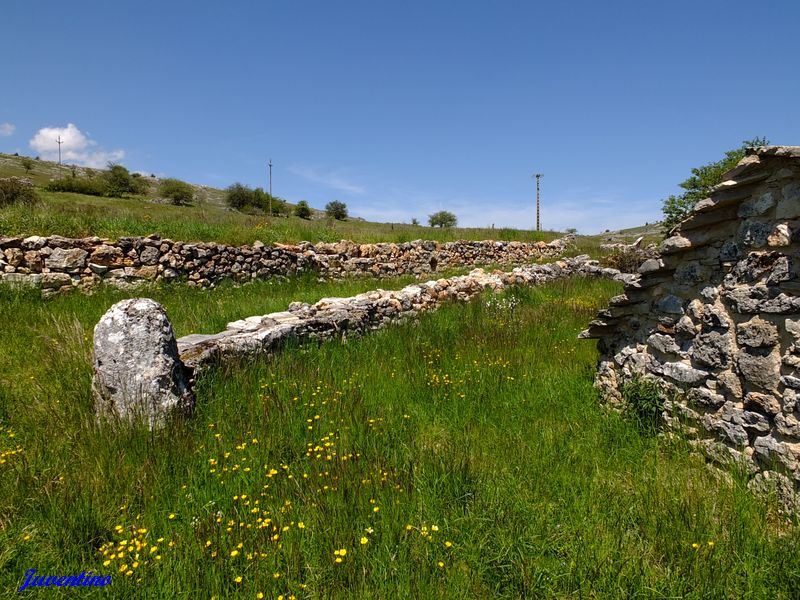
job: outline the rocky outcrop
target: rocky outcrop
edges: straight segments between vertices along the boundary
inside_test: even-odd
[[[756,488],[769,483],[783,494],[788,506],[795,500],[784,491],[800,489],[800,293],[800,147],[765,147],[752,150],[661,244],[659,259],[641,265],[638,278],[625,286],[624,294],[616,297],[581,336],[599,339],[600,356],[596,384],[612,404],[623,404],[623,386],[636,377],[654,380],[665,392],[667,425],[680,428],[716,461],[739,460],[749,468]]]
[[[109,420],[141,420],[156,429],[177,414],[188,415],[193,407],[193,398],[189,387],[185,369],[179,358],[175,335],[163,307],[154,301],[145,297],[118,302],[108,310],[95,327],[93,361],[94,373],[92,386],[98,418]]]
[[[0,237],[0,280],[13,285],[40,286],[47,295],[76,288],[87,289],[103,281],[119,287],[131,287],[144,282],[162,280],[184,280],[191,286],[212,287],[224,278],[244,282],[254,279],[294,275],[304,272],[313,272],[326,279],[365,276],[385,278],[411,274],[421,276],[450,268],[493,264],[504,265],[524,264],[544,258],[554,258],[563,255],[568,239],[546,242],[463,241],[443,243],[421,240],[404,243],[359,244],[349,241],[312,244],[306,241],[296,245],[275,244],[269,247],[257,241],[251,246],[232,247],[219,244],[174,242],[154,235],[146,238],[122,238],[115,242],[96,237],[77,239],[58,237]]]

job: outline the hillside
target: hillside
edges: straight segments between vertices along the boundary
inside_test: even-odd
[[[196,199],[188,206],[175,206],[158,197],[157,190],[160,179],[154,176],[140,176],[149,185],[145,195],[122,198],[107,198],[80,194],[48,191],[44,188],[51,180],[71,176],[84,177],[96,174],[98,170],[69,166],[41,160],[33,161],[33,167],[27,174],[23,165],[24,157],[0,153],[0,177],[19,176],[30,178],[37,187],[41,201],[34,207],[15,206],[0,208],[0,236],[39,235],[59,235],[73,237],[97,236],[115,238],[126,236],[144,236],[155,233],[167,238],[189,241],[212,241],[236,245],[253,243],[256,239],[265,242],[334,241],[349,239],[360,242],[404,242],[422,238],[443,241],[493,239],[515,241],[553,240],[561,235],[557,232],[540,232],[503,228],[435,228],[398,223],[376,223],[353,218],[341,222],[326,218],[322,211],[314,210],[311,219],[306,220],[291,216],[271,217],[256,208],[242,213],[225,206],[224,190],[192,184]]]

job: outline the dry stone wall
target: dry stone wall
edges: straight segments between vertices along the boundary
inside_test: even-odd
[[[85,289],[104,282],[121,287],[131,287],[143,282],[162,280],[185,280],[191,286],[212,287],[224,278],[246,283],[251,279],[293,275],[307,271],[314,272],[325,278],[341,278],[351,276],[391,277],[410,274],[422,275],[448,268],[486,264],[524,264],[535,260],[562,256],[567,239],[545,242],[463,241],[443,243],[421,240],[405,243],[358,244],[350,241],[314,244],[307,242],[291,245],[275,244],[269,247],[257,241],[251,246],[232,247],[214,243],[194,243],[176,242],[154,235],[144,238],[121,238],[116,242],[96,237],[78,239],[59,237],[0,237],[0,278],[7,284],[40,286],[47,295],[76,288]]]
[[[509,286],[536,285],[572,276],[605,277],[628,282],[633,276],[600,266],[586,255],[546,264],[520,267],[508,272],[475,270],[468,275],[428,281],[395,291],[377,290],[346,298],[324,298],[314,304],[292,303],[286,311],[251,317],[229,323],[225,331],[214,334],[193,334],[177,339],[177,360],[173,351],[172,330],[161,306],[149,299],[125,300],[112,306],[95,328],[94,347],[94,375],[95,405],[98,418],[106,419],[111,416],[124,420],[145,417],[151,427],[160,427],[177,408],[181,412],[192,403],[191,384],[199,371],[227,359],[273,353],[289,340],[298,342],[356,335],[414,318],[421,312],[434,309],[446,302],[466,302],[488,289],[498,292]]]
[[[651,379],[664,390],[666,424],[683,431],[715,461],[740,460],[750,471],[754,488],[777,488],[788,506],[794,505],[800,485],[800,147],[765,147],[752,150],[667,238],[660,246],[660,257],[646,260],[639,269],[639,277],[625,285],[624,294],[615,297],[581,336],[598,339],[600,355],[596,384],[612,404],[624,404],[623,387],[635,378]]]

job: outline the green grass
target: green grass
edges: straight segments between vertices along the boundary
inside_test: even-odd
[[[451,228],[441,229],[404,224],[374,223],[351,219],[344,221],[320,219],[306,220],[295,217],[268,217],[264,215],[249,215],[202,202],[191,206],[175,206],[159,203],[143,198],[102,198],[70,193],[59,193],[39,190],[41,201],[33,207],[15,206],[0,208],[0,236],[29,235],[60,235],[72,237],[99,236],[115,239],[122,236],[144,236],[155,233],[169,239],[185,241],[211,241],[233,245],[250,244],[254,241],[293,243],[301,241],[335,241],[346,239],[367,243],[386,242],[400,243],[417,239],[432,239],[441,241],[499,239],[514,241],[552,240],[559,236],[556,232],[539,232],[509,229]]]
[[[41,573],[71,574],[90,569],[113,576],[113,584],[97,593],[114,598],[235,597],[362,598],[584,598],[795,598],[800,587],[800,558],[796,526],[779,517],[774,504],[750,496],[739,474],[719,478],[681,443],[641,434],[637,421],[604,410],[591,387],[596,348],[575,335],[619,287],[609,282],[576,280],[484,298],[467,306],[448,306],[416,323],[395,327],[361,339],[289,348],[270,362],[253,361],[221,367],[198,383],[196,418],[157,433],[136,429],[111,430],[94,425],[89,392],[89,328],[118,293],[41,300],[31,295],[3,292],[4,321],[25,338],[1,332],[2,356],[28,355],[10,367],[14,381],[0,387],[1,422],[1,446],[24,448],[0,466],[0,590],[12,595],[25,570],[35,566]],[[160,294],[179,331],[218,329],[224,320],[251,313],[259,297],[271,303],[265,288],[248,287]],[[137,540],[142,545],[136,569],[130,555],[109,557]],[[312,293],[311,284],[298,283],[294,293]],[[132,575],[117,574],[123,563]]]
[[[195,185],[197,199],[190,206],[177,206],[155,201],[156,189],[155,180],[145,177],[152,187],[147,197],[106,198],[70,193],[50,192],[43,188],[52,178],[70,177],[70,168],[46,161],[35,161],[33,170],[28,176],[37,184],[41,202],[32,207],[14,206],[0,208],[0,236],[59,235],[71,237],[101,236],[114,239],[124,236],[146,236],[154,233],[173,240],[218,242],[233,245],[252,244],[256,239],[266,243],[295,243],[301,241],[335,241],[347,239],[365,243],[388,242],[402,243],[418,239],[430,239],[443,241],[496,239],[514,241],[549,241],[560,236],[557,232],[540,232],[503,228],[434,228],[395,223],[376,223],[355,219],[340,221],[325,218],[269,217],[259,211],[250,214],[229,210],[224,204],[224,190]],[[26,176],[19,157],[0,153],[0,176]]]

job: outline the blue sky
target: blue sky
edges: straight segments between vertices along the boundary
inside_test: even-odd
[[[304,199],[319,209],[334,198],[346,202],[352,215],[380,221],[409,222],[441,209],[455,212],[461,225],[535,227],[533,172],[542,172],[542,227],[591,233],[658,220],[662,198],[676,191],[691,167],[720,158],[723,152],[754,136],[766,136],[772,143],[800,145],[800,73],[796,64],[800,3],[792,0],[763,2],[720,0],[520,2],[516,1],[259,1],[44,1],[36,3],[6,2],[0,18],[0,47],[5,55],[0,106],[0,151],[52,156],[52,132],[67,134],[70,161],[97,165],[114,158],[134,170],[223,187],[237,181],[267,188],[267,159],[273,158],[273,193],[294,202]]]

